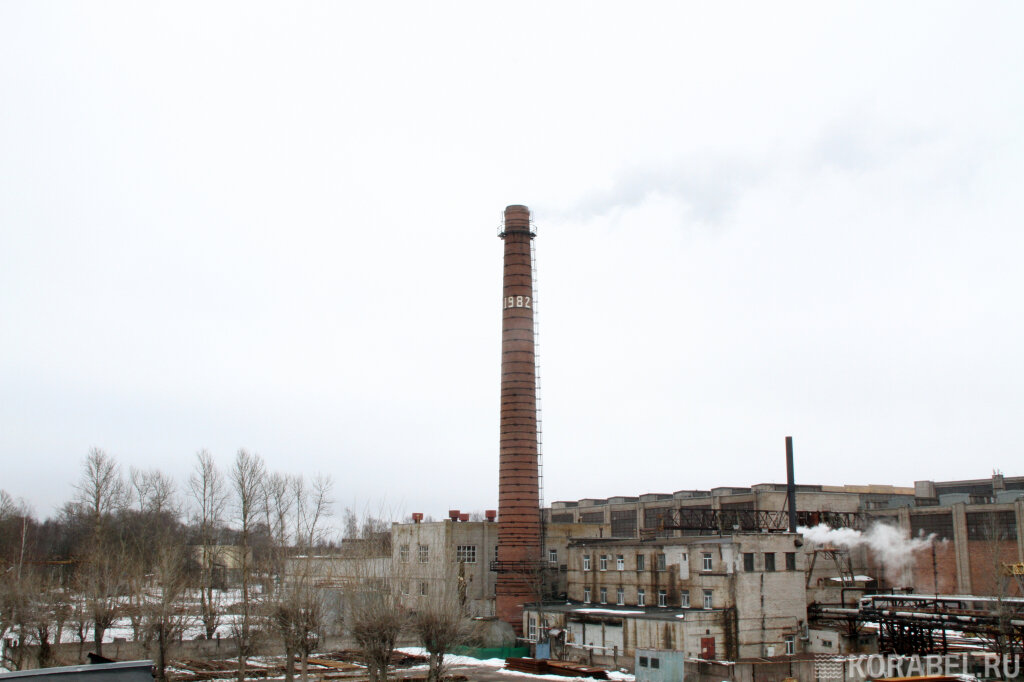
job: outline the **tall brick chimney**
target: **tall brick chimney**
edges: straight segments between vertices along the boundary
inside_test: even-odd
[[[499,509],[496,615],[522,635],[523,604],[538,600],[541,541],[539,498],[535,352],[534,343],[533,275],[531,260],[531,241],[535,235],[532,231],[529,208],[519,205],[511,205],[505,208],[503,230],[499,235],[504,241],[504,265],[502,315],[502,362],[500,432]]]

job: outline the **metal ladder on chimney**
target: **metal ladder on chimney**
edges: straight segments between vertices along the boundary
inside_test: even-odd
[[[534,349],[535,357],[535,377],[537,453],[539,507],[542,511],[544,507],[543,466],[543,441],[540,360],[539,324],[537,313],[537,294],[538,290],[535,240],[530,239],[533,294]]]

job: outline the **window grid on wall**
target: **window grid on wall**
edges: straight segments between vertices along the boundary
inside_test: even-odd
[[[636,536],[637,526],[637,513],[635,509],[630,510],[615,510],[611,511],[611,533],[612,537],[625,538],[631,538]]]
[[[1017,534],[1015,511],[978,512],[970,512],[966,514],[968,540],[1016,540]]]

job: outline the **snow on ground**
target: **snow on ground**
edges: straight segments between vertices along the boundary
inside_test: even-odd
[[[512,676],[523,677],[540,680],[558,680],[564,682],[571,679],[576,680],[584,680],[593,678],[569,678],[563,675],[547,674],[532,674],[524,672],[504,669],[505,660],[500,658],[490,659],[478,659],[466,656],[447,655],[443,658],[445,666],[476,666],[496,668],[496,672]],[[635,676],[631,674],[617,671],[608,671],[609,680],[615,680],[619,682],[634,682]],[[425,656],[429,655],[423,647],[403,647],[396,650],[402,653],[409,655]],[[417,670],[426,666],[416,666]]]
[[[624,614],[643,614],[646,612],[642,610],[624,610],[612,609],[590,608],[580,608],[572,610],[575,613],[590,613],[613,614],[619,615]]]

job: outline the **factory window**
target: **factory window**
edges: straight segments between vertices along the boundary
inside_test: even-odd
[[[785,567],[787,571],[796,571],[796,552],[786,552],[785,555]]]
[[[795,639],[793,635],[788,635],[784,637],[785,651],[785,655],[795,655]]]
[[[532,616],[528,616],[528,640],[532,642],[537,642],[537,620]]]
[[[616,560],[616,568],[619,572],[624,570],[624,555],[617,555]]]
[[[644,656],[640,656],[639,659],[639,666],[642,667],[648,667],[648,658]]]
[[[653,669],[659,669],[660,667],[660,660],[659,658],[651,657],[650,660],[650,667]]]
[[[429,560],[429,545],[418,545],[418,561],[421,563],[427,563]]]
[[[645,570],[645,554],[638,554],[636,558],[636,568],[639,572]]]
[[[463,562],[472,564],[476,564],[476,545],[459,545],[457,547],[456,558],[458,562]]]
[[[944,539],[954,539],[952,516],[948,511],[943,513],[929,514],[922,513],[918,514],[912,514],[910,518],[910,528],[912,537],[917,537],[921,535],[926,535],[935,534],[937,542]]]
[[[776,570],[775,561],[775,553],[764,553],[764,570],[767,572],[773,572]]]
[[[637,606],[641,607],[645,607],[645,591],[643,588],[639,588],[637,594]]]
[[[499,549],[497,545],[494,548],[494,552],[493,556],[495,561],[499,560],[498,559],[498,555]]]
[[[754,571],[754,553],[743,553],[743,557],[744,571],[749,572]]]
[[[549,564],[553,565],[557,565],[558,562],[557,549],[548,549],[548,556]]]
[[[408,563],[409,559],[409,545],[405,544],[399,546],[399,555],[401,563]]]
[[[583,602],[589,604],[591,601],[591,591],[590,587],[584,587],[584,593]]]
[[[410,585],[409,581],[403,581],[402,584],[402,594],[406,595],[410,594]]]
[[[712,605],[713,591],[706,589],[703,592],[703,609],[711,609]]]
[[[585,512],[580,514],[580,523],[604,523],[605,519],[605,511],[598,511],[596,512]]]
[[[658,607],[667,607],[667,590],[658,590]]]
[[[602,571],[606,571],[608,562],[608,555],[602,554],[599,559],[599,569]]]
[[[658,571],[662,571],[666,570],[666,556],[664,553],[656,554],[656,568]]]
[[[712,571],[712,554],[705,551],[702,555],[702,571]]]
[[[690,608],[690,594],[688,590],[682,590],[680,597],[680,604],[682,608]]]
[[[644,528],[649,531],[653,531],[658,537],[672,537],[672,531],[662,529],[667,525],[672,525],[672,512],[670,508],[658,507],[644,508]]]
[[[425,597],[428,593],[428,586],[427,582],[420,582],[420,595]]]
[[[582,560],[582,571],[591,571],[591,556],[588,554],[584,554]]]
[[[607,604],[607,588],[602,587],[599,591],[600,599],[600,604]]]
[[[968,540],[983,540],[996,541],[1017,539],[1017,534],[1015,513],[1012,509],[1008,511],[988,512],[970,512],[966,514]]]
[[[616,600],[617,605],[624,605],[624,588],[620,587],[617,589]]]
[[[635,509],[630,510],[613,510],[610,515],[611,533],[612,537],[623,538],[631,538],[636,536],[637,532],[637,513]]]

